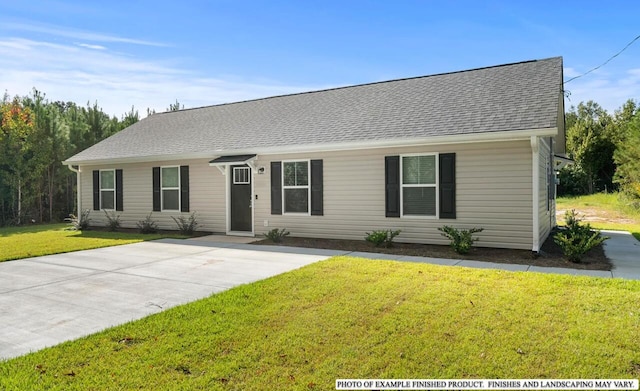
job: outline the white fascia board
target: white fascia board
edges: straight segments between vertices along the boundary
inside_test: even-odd
[[[528,140],[533,137],[555,136],[559,132],[556,127],[547,128],[520,130],[488,132],[481,133],[435,136],[416,138],[402,138],[378,140],[320,144],[295,145],[255,148],[248,147],[243,149],[221,151],[217,150],[206,152],[188,153],[164,155],[141,156],[107,159],[62,161],[66,165],[89,165],[138,163],[200,159],[210,159],[217,156],[250,154],[265,155],[292,153],[331,152],[336,151],[402,147],[424,145],[461,144],[481,142],[494,142],[505,141]]]

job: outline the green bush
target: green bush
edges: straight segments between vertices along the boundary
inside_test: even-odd
[[[71,227],[67,228],[70,230],[79,230],[77,231],[87,230],[89,227],[89,222],[92,220],[89,218],[90,210],[85,208],[80,214],[80,216],[76,216],[72,214],[69,215],[69,218],[65,219],[66,221],[70,223]]]
[[[176,224],[181,234],[190,236],[194,233],[198,225],[199,225],[197,221],[195,212],[192,212],[188,218],[186,218],[182,215],[177,218],[172,216],[172,218]]]
[[[575,263],[579,263],[584,255],[593,248],[603,243],[609,237],[601,236],[599,230],[593,230],[589,224],[580,224],[580,220],[574,210],[569,210],[565,212],[565,221],[566,227],[554,235],[554,242],[560,246],[565,257],[570,261]]]
[[[106,226],[108,227],[110,231],[116,231],[120,226],[121,225],[120,220],[120,215],[117,215],[114,210],[110,213],[108,213],[105,209],[105,214],[107,219],[107,223]]]
[[[286,227],[280,230],[277,228],[275,228],[271,230],[264,234],[265,237],[275,243],[279,243],[282,242],[284,237],[289,235],[291,233],[288,231],[286,231]]]
[[[372,243],[377,247],[378,247],[384,244],[385,247],[393,247],[393,242],[394,238],[400,234],[401,230],[393,230],[389,229],[387,230],[375,230],[370,233],[367,232],[365,238],[366,241]]]
[[[473,238],[472,234],[481,232],[485,229],[481,228],[461,229],[459,230],[450,226],[444,226],[437,229],[441,231],[441,235],[451,240],[450,245],[456,253],[461,254],[467,254],[473,246],[473,243],[479,240],[478,238]]]
[[[137,226],[139,230],[139,232],[145,234],[149,234],[156,233],[158,230],[158,226],[156,222],[151,219],[152,212],[146,218],[137,222]]]

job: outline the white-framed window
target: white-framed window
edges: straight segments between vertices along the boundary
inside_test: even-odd
[[[161,188],[161,203],[163,211],[180,211],[180,170],[179,166],[171,166],[169,167],[161,167],[161,180],[160,184]]]
[[[100,170],[100,210],[116,210],[116,199],[115,195],[116,191],[115,174],[115,170],[112,169],[108,170]]]
[[[429,217],[437,217],[438,213],[438,154],[416,154],[414,155],[402,155],[400,167],[401,183],[401,214],[404,218],[406,216]]]
[[[283,213],[309,214],[310,196],[310,160],[298,160],[296,161],[283,161],[282,165],[283,203]]]
[[[250,168],[248,167],[234,167],[233,170],[233,184],[250,184]]]

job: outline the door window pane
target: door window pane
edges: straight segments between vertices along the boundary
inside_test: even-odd
[[[233,172],[234,177],[233,182],[235,184],[250,184],[249,175],[249,168],[247,167],[234,167]]]

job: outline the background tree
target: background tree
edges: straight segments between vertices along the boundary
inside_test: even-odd
[[[166,111],[170,112],[173,111],[178,111],[182,109],[184,109],[184,105],[181,106],[177,99],[176,100],[175,104],[170,104]]]
[[[579,175],[575,175],[575,181],[584,180],[583,186],[587,193],[591,194],[598,190],[615,190],[613,179],[616,167],[613,158],[613,154],[620,136],[611,116],[593,100],[586,103],[580,103],[577,108],[572,107],[568,115],[570,126],[567,130],[567,148],[569,157],[575,160],[576,166],[569,170],[577,170]]]
[[[6,94],[0,106],[0,173],[2,177],[0,181],[8,190],[1,192],[6,199],[2,199],[3,209],[6,213],[1,221],[5,222],[13,220],[16,224],[20,224],[24,218],[23,203],[25,185],[29,173],[28,165],[35,152],[32,143],[33,139],[32,135],[34,118],[32,111],[23,105],[17,96],[10,102]]]
[[[115,116],[111,117],[102,111],[97,102],[81,107],[72,102],[48,101],[44,93],[34,89],[30,95],[11,99],[6,94],[0,103],[0,225],[19,224],[29,221],[43,222],[48,221],[60,221],[75,211],[76,199],[76,181],[75,174],[62,165],[62,161],[113,134],[139,121],[138,111],[133,107],[119,119]]]
[[[635,113],[622,126],[624,141],[620,143],[614,155],[617,166],[615,181],[621,185],[621,190],[629,197],[636,208],[640,208],[640,112],[636,109]]]

